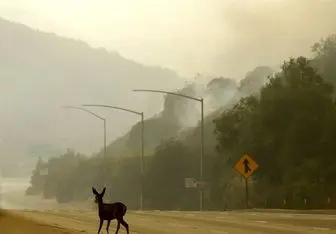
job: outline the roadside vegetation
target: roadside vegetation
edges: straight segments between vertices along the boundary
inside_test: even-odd
[[[319,209],[336,208],[336,109],[335,96],[336,74],[336,35],[332,35],[312,45],[313,58],[302,57],[290,58],[283,62],[279,71],[274,71],[266,66],[257,67],[238,83],[233,79],[218,77],[209,82],[202,92],[215,109],[207,114],[204,125],[205,148],[204,153],[204,177],[209,183],[205,191],[204,208],[210,210],[236,209],[245,207],[245,183],[233,168],[236,162],[247,152],[260,166],[249,180],[250,194],[250,203],[251,207],[270,208]],[[200,136],[200,125],[187,126],[181,119],[191,116],[200,116],[196,103],[171,96],[166,96],[162,113],[145,121],[145,140],[146,144],[144,198],[144,208],[149,209],[168,209],[195,210],[199,208],[199,197],[197,189],[188,189],[184,187],[184,178],[189,177],[199,178]],[[125,136],[109,144],[107,159],[102,158],[102,153],[88,157],[70,149],[64,154],[46,161],[39,160],[31,178],[31,187],[27,190],[27,194],[42,194],[47,198],[56,198],[60,203],[91,198],[91,186],[103,187],[104,180],[108,181],[106,196],[111,200],[124,202],[132,209],[139,209],[139,194],[141,182],[140,165],[140,123],[136,123]],[[189,84],[179,92],[190,95],[197,95],[198,84]],[[40,173],[47,168],[48,174]],[[106,177],[103,172],[108,172]]]

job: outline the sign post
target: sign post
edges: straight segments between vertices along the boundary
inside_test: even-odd
[[[185,188],[195,188],[197,185],[197,181],[193,178],[185,178]]]
[[[248,186],[248,179],[254,172],[259,166],[258,165],[248,154],[245,154],[236,164],[234,168],[235,168],[237,172],[243,176],[245,180],[245,184],[246,200],[246,208],[248,208],[249,195]]]

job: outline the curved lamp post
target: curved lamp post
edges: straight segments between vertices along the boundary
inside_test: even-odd
[[[99,119],[103,121],[104,127],[104,158],[106,159],[107,154],[106,139],[106,119],[98,115],[93,112],[91,112],[91,111],[81,107],[71,106],[63,106],[63,108],[69,109],[73,109],[82,111],[86,112]]]
[[[204,145],[204,103],[203,98],[197,98],[190,96],[173,92],[165,91],[161,90],[143,89],[135,89],[134,92],[145,92],[160,93],[177,96],[188,99],[200,102],[201,106],[201,146],[200,165],[200,179],[202,182],[203,178],[203,165]],[[200,188],[200,211],[204,210],[203,209],[203,192]]]
[[[144,114],[143,112],[139,112],[129,109],[116,106],[107,105],[89,104],[84,104],[81,106],[92,107],[102,107],[107,108],[114,109],[130,113],[135,114],[141,117],[141,176],[142,174],[141,182],[140,201],[140,210],[143,210],[143,193],[144,187],[143,189],[144,183],[143,184],[144,176]]]
[[[63,108],[70,109],[72,109],[82,111],[87,113],[103,121],[104,131],[104,161],[106,161],[107,156],[107,152],[106,135],[106,119],[100,116],[89,110],[82,107],[72,106],[63,106]],[[104,180],[105,187],[107,183],[106,179],[106,175],[107,173],[105,169],[104,170]]]

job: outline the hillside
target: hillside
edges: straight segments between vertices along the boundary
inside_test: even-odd
[[[201,91],[197,92],[197,87],[192,84],[186,86],[182,89],[175,92],[193,96],[203,96],[205,102],[206,108],[210,110],[206,113],[204,121],[205,139],[205,148],[213,151],[215,142],[213,131],[214,127],[213,120],[221,115],[224,110],[231,108],[242,97],[257,92],[266,81],[268,76],[274,72],[272,69],[266,66],[260,66],[247,73],[246,77],[238,84],[234,80],[227,78],[213,78]],[[172,138],[179,138],[188,146],[194,149],[196,154],[200,149],[200,141],[198,140],[200,131],[199,124],[200,113],[197,109],[198,103],[170,95],[166,95],[163,110],[160,114],[145,121],[145,149],[147,155],[151,155],[159,144]],[[139,122],[133,126],[129,132],[110,144],[108,148],[109,155],[122,156],[132,156],[140,154],[141,123]],[[196,120],[195,124],[187,126],[183,120],[187,119],[192,115]],[[200,93],[203,95],[198,95]]]
[[[141,129],[139,121],[126,134],[110,144],[108,148],[108,157],[107,161],[94,157],[88,158],[71,151],[49,160],[44,160],[37,164],[32,176],[32,185],[26,193],[31,194],[43,192],[45,197],[56,197],[59,203],[74,200],[86,199],[90,194],[87,185],[95,184],[102,187],[102,181],[107,180],[109,184],[109,196],[116,200],[127,200],[132,207],[138,207],[138,199],[132,199],[139,191],[140,178],[139,155],[141,151],[140,144]],[[176,170],[182,170],[184,178],[198,176],[199,171],[200,139],[199,113],[195,102],[169,95],[165,98],[163,111],[158,115],[145,120],[145,152],[147,157],[144,161],[146,173],[146,177],[151,178],[146,185],[146,189],[155,188],[166,183],[171,183],[172,177],[182,183],[178,173],[171,175]],[[204,160],[205,178],[210,179],[211,174],[209,170],[216,155],[216,141],[214,133],[214,119],[219,117],[224,111],[229,109],[242,97],[246,95],[242,90],[248,90],[252,92],[254,87],[244,87],[250,82],[242,82],[238,84],[233,80],[226,78],[215,78],[206,85],[203,90],[205,103],[212,109],[219,108],[213,112],[207,112],[204,121],[204,138],[205,146],[204,150],[205,156]],[[190,84],[182,89],[175,91],[187,95],[198,96],[196,91],[201,89],[194,84]],[[40,171],[47,166],[49,173],[47,179],[41,178]],[[259,83],[264,83],[268,74],[262,73],[255,81]],[[257,77],[253,75],[260,69],[256,69],[244,79],[248,80]],[[168,167],[164,169],[156,166],[161,160],[168,160],[163,164]],[[195,199],[195,193],[190,192],[189,206]],[[162,196],[151,199],[151,204],[162,200]],[[105,164],[108,174],[104,174],[100,163]],[[182,169],[179,163],[183,163],[187,167]],[[189,122],[189,126],[185,123]]]
[[[52,33],[47,33],[34,30],[24,25],[8,21],[0,18],[0,92],[2,96],[0,100],[1,112],[1,128],[0,139],[6,142],[6,149],[4,153],[9,161],[13,157],[29,155],[28,149],[37,144],[46,145],[52,144],[54,148],[61,149],[72,147],[89,154],[100,150],[101,144],[101,132],[99,123],[89,116],[67,112],[67,113],[59,108],[64,105],[78,105],[86,102],[118,105],[142,111],[149,117],[156,113],[161,108],[157,102],[151,102],[146,95],[141,95],[135,99],[131,91],[135,88],[151,88],[174,89],[181,87],[184,81],[173,71],[159,67],[146,66],[124,58],[116,52],[111,52],[101,48],[93,48],[86,43],[81,41],[60,37]],[[119,124],[109,125],[108,132],[108,140],[110,141],[125,132],[129,125],[134,123],[134,116],[122,114],[111,114],[112,121]],[[106,112],[101,115],[109,117]]]
[[[178,135],[185,126],[184,120],[191,114],[189,111],[195,113],[194,104],[192,101],[169,95],[164,96],[163,111],[157,115],[147,119],[144,121],[145,143],[145,152],[147,155],[151,154],[160,143]],[[141,135],[141,122],[139,121],[123,136],[119,138],[108,146],[108,154],[114,156],[134,156],[139,154],[141,149],[141,143],[140,139]],[[187,95],[195,96],[195,91],[193,85],[188,85],[183,88],[175,91],[175,92]]]
[[[162,112],[153,116],[160,109],[162,104],[143,95],[131,96],[131,90],[135,88],[142,88],[172,90],[186,94],[204,97],[208,113],[205,123],[211,126],[213,117],[210,113],[226,106],[229,100],[234,100],[247,90],[240,90],[235,81],[228,79],[223,80],[215,78],[205,87],[196,87],[194,83],[181,88],[185,82],[173,71],[157,67],[150,67],[125,59],[116,52],[110,52],[102,48],[92,48],[85,42],[60,37],[52,33],[41,32],[20,24],[0,19],[0,75],[2,99],[0,120],[4,123],[0,137],[6,142],[4,157],[10,162],[11,168],[24,164],[30,167],[37,157],[48,158],[55,154],[49,155],[48,151],[30,151],[37,145],[49,145],[53,148],[58,149],[74,148],[81,152],[98,152],[101,148],[101,129],[91,117],[80,114],[69,113],[65,116],[59,108],[63,105],[89,103],[97,103],[117,105],[145,112],[145,150],[147,155],[151,154],[160,143],[174,137],[179,137],[188,139],[195,137],[195,126],[199,120],[199,109],[197,103],[171,96],[165,96]],[[134,125],[130,131],[123,134],[128,127],[134,123],[134,116],[123,114],[112,114],[112,122],[108,122],[108,139],[110,143],[107,151],[110,156],[133,156],[140,153],[140,122]],[[97,113],[108,117],[110,114],[97,109]],[[251,82],[247,82],[245,86],[252,90],[256,87],[249,87]],[[268,72],[267,68],[259,68],[258,72],[263,71]],[[255,84],[253,76],[247,76]],[[264,76],[258,73],[257,78]],[[213,131],[208,126],[207,131]],[[20,158],[19,162],[13,158]]]
[[[199,116],[197,104],[166,96],[164,110],[159,116],[146,120],[146,141],[148,157],[144,159],[144,171],[139,157],[108,158],[105,160],[95,157],[88,158],[73,151],[47,161],[41,161],[32,175],[32,186],[27,190],[27,194],[43,193],[46,198],[56,198],[59,203],[77,200],[85,200],[91,196],[89,188],[93,185],[100,188],[106,188],[108,198],[121,201],[134,209],[139,209],[141,204],[148,210],[199,210],[200,198],[203,199],[204,210],[215,210],[240,209],[244,207],[283,209],[332,209],[336,208],[335,175],[336,161],[333,153],[336,149],[334,142],[336,134],[335,81],[335,67],[336,37],[333,35],[320,41],[315,47],[315,57],[311,59],[301,56],[284,61],[279,71],[275,73],[267,67],[258,67],[247,73],[246,77],[239,83],[227,78],[215,78],[206,85],[190,84],[178,92],[204,97],[205,109],[204,134],[205,146],[203,155],[201,150]],[[246,205],[244,184],[233,168],[244,153],[250,155],[259,165],[258,169],[250,178],[251,183],[247,183],[250,199]],[[136,124],[124,138],[124,147],[133,153],[139,150],[139,124]],[[202,197],[194,189],[185,187],[185,178],[203,179],[207,182],[205,187],[198,187],[205,190]],[[246,176],[253,171],[251,161],[247,159],[248,164],[240,172]],[[41,172],[48,167],[48,176],[41,176]],[[160,140],[169,138],[171,133],[170,139],[160,145]],[[142,196],[144,203],[138,203]],[[153,150],[155,143],[159,145]],[[266,77],[273,73],[270,79]]]

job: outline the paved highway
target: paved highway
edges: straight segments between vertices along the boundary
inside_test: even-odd
[[[301,233],[305,234],[318,233],[336,233],[336,215],[306,214],[273,213],[259,212],[166,212],[155,211],[151,212],[129,212],[125,219],[130,225],[131,234],[186,234],[190,233],[197,234],[242,234],[246,233],[255,234],[282,234]],[[35,211],[12,211],[16,216],[25,220],[30,220],[43,225],[45,234],[54,233],[56,229],[60,233],[96,233],[98,224],[96,211],[58,210],[41,212]],[[116,225],[114,222],[110,228],[110,233],[114,233]],[[121,233],[126,233],[121,229]],[[6,226],[2,224],[1,228]],[[51,230],[52,232],[46,231]]]
[[[248,233],[255,234],[259,233],[270,234],[284,233],[282,234],[299,233],[307,234],[314,233],[336,233],[336,215],[320,214],[299,214],[296,212],[278,210],[273,212],[266,212],[263,209],[259,212],[238,212],[234,211],[228,212],[162,212],[158,211],[146,212],[128,212],[125,219],[129,222],[132,234],[186,234],[190,233],[197,234],[233,234]],[[97,233],[98,220],[96,212],[91,210],[95,205],[90,201],[78,204],[74,203],[59,205],[56,201],[41,199],[41,197],[28,196],[24,196],[24,191],[30,179],[23,180],[13,180],[3,181],[2,188],[1,204],[3,208],[9,209],[14,216],[8,215],[0,217],[0,233],[3,234],[34,234],[39,233],[50,234],[69,233],[73,234],[82,233]],[[110,233],[114,233],[116,226],[115,222],[111,224]],[[40,210],[38,211],[19,211],[23,209]],[[78,211],[84,207],[88,208],[88,210]]]

